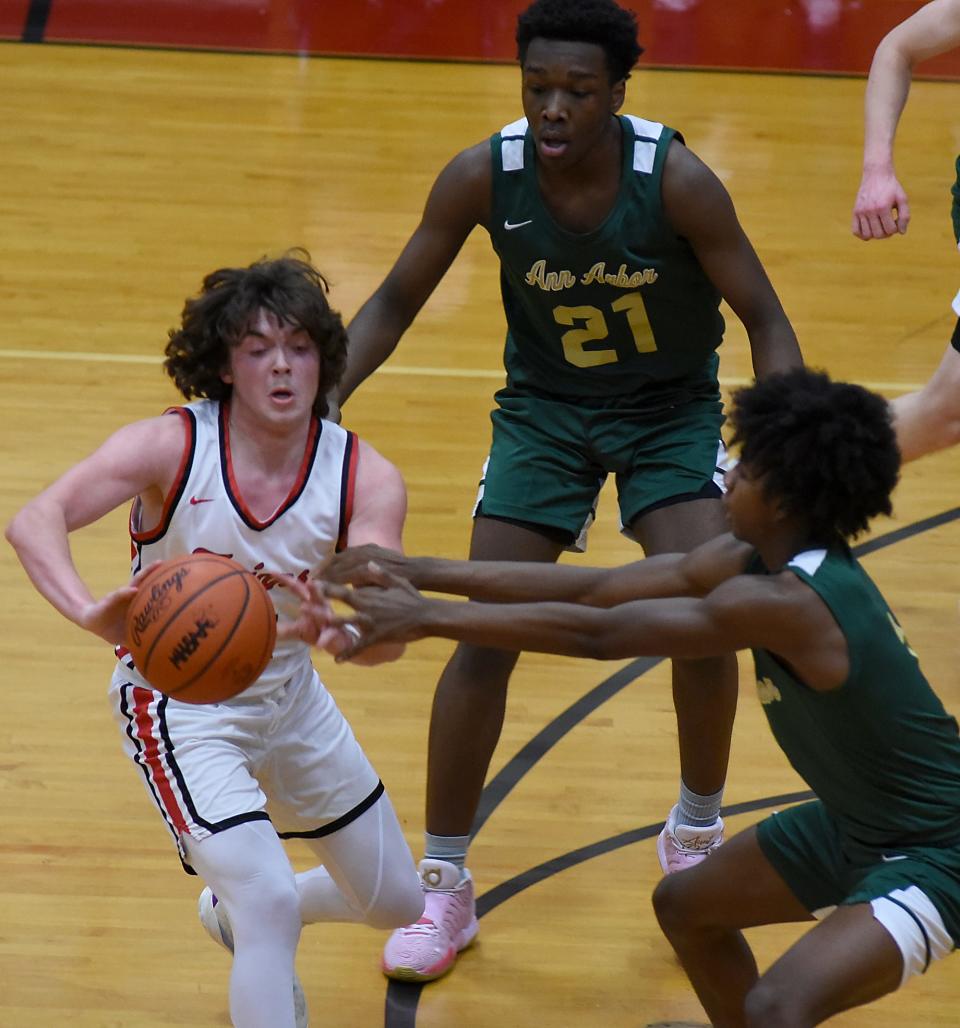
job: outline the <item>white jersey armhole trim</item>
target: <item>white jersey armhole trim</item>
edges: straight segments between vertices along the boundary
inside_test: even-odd
[[[500,132],[502,141],[501,146],[501,158],[503,171],[507,172],[520,171],[524,166],[524,139],[528,125],[527,117],[523,117],[503,127]]]

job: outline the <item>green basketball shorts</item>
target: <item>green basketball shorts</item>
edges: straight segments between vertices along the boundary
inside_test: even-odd
[[[757,840],[764,854],[793,893],[814,916],[825,916],[834,906],[872,903],[876,916],[894,936],[903,952],[905,945],[883,917],[877,915],[880,900],[908,908],[912,913],[901,936],[909,932],[911,924],[920,924],[923,939],[920,949],[932,949],[926,960],[951,951],[960,941],[960,846],[909,847],[888,852],[878,851],[873,860],[865,860],[862,847],[848,846],[838,826],[820,801],[812,801],[775,814],[757,824]]]
[[[719,434],[724,420],[720,400],[697,400],[652,414],[631,398],[612,400],[602,407],[547,398],[508,387],[496,393],[498,407],[492,412],[493,438],[474,513],[543,526],[577,541],[593,519],[600,489],[609,473],[615,477],[622,526],[629,526],[638,515],[659,507],[696,498],[721,497],[725,450]]]

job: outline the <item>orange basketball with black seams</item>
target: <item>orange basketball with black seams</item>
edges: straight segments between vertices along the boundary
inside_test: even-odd
[[[144,578],[126,614],[126,645],[137,669],[154,688],[182,702],[199,704],[219,702],[233,697],[247,688],[262,674],[272,654],[276,639],[276,614],[271,600],[261,581],[234,560],[216,554],[200,552],[165,561]]]

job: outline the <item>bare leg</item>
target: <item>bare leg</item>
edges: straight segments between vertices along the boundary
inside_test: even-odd
[[[764,924],[810,921],[810,916],[764,856],[756,840],[756,829],[752,828],[740,833],[700,865],[663,879],[652,897],[657,917],[714,1026],[724,1028],[809,1028],[844,1010],[869,1002],[897,988],[902,974],[902,957],[892,937],[873,917],[869,904],[842,907],[806,934],[761,977],[741,929]]]
[[[840,1012],[868,1003],[897,989],[902,978],[903,959],[895,940],[873,916],[870,904],[863,903],[839,908],[805,935],[772,965],[749,994],[746,1001],[747,1023],[751,1028],[804,1028],[822,1023]]]
[[[730,742],[737,705],[738,679],[736,656],[732,655],[702,660],[673,660],[673,694],[677,720],[681,775],[688,788],[702,795],[711,795],[724,786],[729,758]],[[647,555],[687,552],[703,542],[728,530],[721,500],[693,501],[659,509],[636,519],[631,527]]]
[[[960,354],[952,346],[948,346],[937,369],[929,380],[920,390],[898,397],[892,401],[898,442],[904,463],[960,442]]]
[[[745,1013],[746,997],[759,979],[756,962],[740,928],[761,924],[810,920],[807,913],[763,855],[757,843],[753,827],[735,836],[705,861],[661,880],[654,893],[653,904],[660,926],[673,947],[715,1028],[743,1028],[748,1024]]]
[[[439,679],[432,710],[429,736],[426,826],[429,833],[442,836],[465,836],[470,832],[490,762],[502,729],[508,681],[518,657],[517,653],[460,644]],[[533,530],[479,516],[474,522],[470,558],[474,560],[515,560],[554,562],[561,551],[560,545]]]

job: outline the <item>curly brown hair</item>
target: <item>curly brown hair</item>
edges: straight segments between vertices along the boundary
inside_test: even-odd
[[[314,402],[314,414],[323,418],[328,412],[326,394],[338,384],[346,364],[347,336],[339,313],[330,307],[326,295],[330,289],[326,280],[311,264],[309,252],[295,248],[274,261],[263,258],[244,268],[221,268],[205,276],[200,294],[185,301],[180,327],[169,331],[164,368],[185,398],[229,399],[232,387],[220,378],[229,361],[229,349],[241,340],[260,310],[270,311],[281,321],[304,328],[321,355],[322,385]]]

